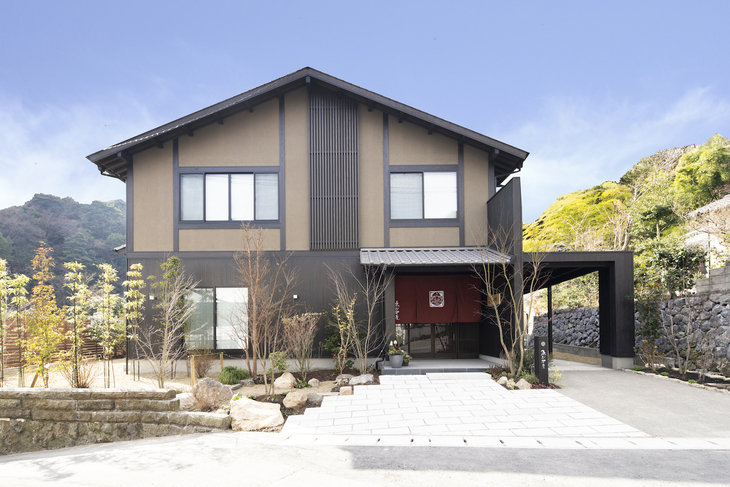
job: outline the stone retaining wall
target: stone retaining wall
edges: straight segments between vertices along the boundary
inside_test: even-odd
[[[681,354],[684,359],[686,348],[685,331],[688,323],[691,323],[690,332],[691,360],[695,360],[697,354],[711,354],[714,360],[709,370],[718,371],[730,377],[730,293],[716,294],[698,294],[661,303],[660,308],[667,330],[673,325]],[[555,310],[553,314],[553,342],[567,345],[599,348],[599,324],[597,307],[572,310]],[[667,336],[661,336],[656,343],[659,351],[671,360],[676,360],[676,354]],[[547,314],[535,317],[534,334],[547,336]],[[636,343],[637,350],[641,346],[643,338],[640,331],[643,327],[637,311],[635,315]],[[691,363],[690,367],[697,366]]]
[[[584,347],[599,348],[600,339],[599,334],[599,325],[598,308],[580,308],[582,309],[564,310],[562,309],[554,310],[553,315],[553,343],[557,343],[580,347]],[[536,317],[534,321],[534,328],[533,335],[540,335],[547,336],[547,314]]]
[[[179,402],[173,390],[71,389],[0,388],[0,454],[7,454],[48,449],[55,449],[78,445],[137,439],[141,438],[205,432],[230,428],[230,416],[207,413],[183,412],[179,410]]]

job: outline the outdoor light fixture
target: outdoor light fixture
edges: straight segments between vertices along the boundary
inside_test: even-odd
[[[294,294],[293,297],[294,300],[297,300],[298,299],[298,295],[296,294]]]

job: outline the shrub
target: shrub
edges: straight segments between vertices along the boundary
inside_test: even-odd
[[[638,365],[636,365],[632,367],[632,370],[637,371],[642,371],[643,369],[643,367]]]
[[[234,385],[243,380],[252,378],[247,370],[243,369],[233,366],[225,366],[218,376],[219,383],[220,382],[223,384],[230,385]]]
[[[311,386],[309,383],[303,380],[298,379],[296,382],[296,383],[295,387],[299,389],[306,388],[310,388]]]
[[[532,373],[527,373],[523,375],[523,378],[529,383],[533,385],[537,384],[539,381],[536,375]]]

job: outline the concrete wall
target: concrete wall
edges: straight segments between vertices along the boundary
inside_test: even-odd
[[[359,116],[359,152],[360,174],[360,247],[384,247],[384,206],[383,143],[383,113],[376,110],[368,112],[366,105],[360,105],[358,110]]]
[[[82,389],[58,389],[0,388],[0,454],[7,454],[61,448],[80,445],[154,437],[229,429],[231,420],[229,416],[206,413],[181,412],[175,391],[167,390],[136,391],[115,389],[98,390]]]
[[[303,88],[286,94],[285,99],[285,132],[286,178],[285,192],[286,202],[286,250],[309,250],[309,229],[310,225],[309,216],[309,149],[308,115],[309,106],[307,89]]]
[[[465,242],[467,246],[476,245],[486,245],[488,228],[487,202],[490,196],[489,191],[489,153],[464,144],[464,202]]]
[[[457,141],[437,133],[429,135],[427,129],[407,122],[398,123],[396,118],[392,118],[389,124],[389,165],[454,164],[458,164],[458,145]]]
[[[226,118],[223,124],[212,124],[195,131],[193,138],[184,136],[179,138],[179,165],[200,167],[209,166],[279,166],[279,101],[274,99],[256,107],[253,113],[245,111]]]
[[[710,270],[708,278],[696,280],[695,289],[698,294],[725,292],[730,291],[730,267],[724,267]]]
[[[173,176],[172,143],[166,143],[162,149],[152,148],[134,155],[133,163],[134,177],[133,189],[134,219],[134,238],[133,247],[134,251],[173,251]]]

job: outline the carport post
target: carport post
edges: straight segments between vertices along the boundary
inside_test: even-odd
[[[549,286],[547,290],[547,295],[548,329],[548,336],[547,338],[549,346],[549,353],[552,354],[553,352],[553,315],[552,292],[552,286]]]

